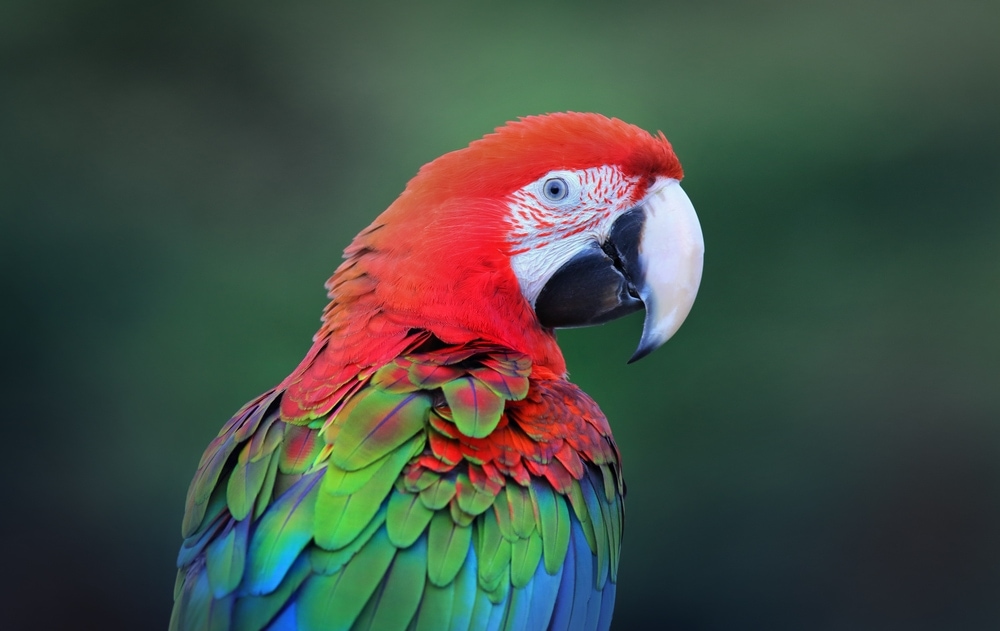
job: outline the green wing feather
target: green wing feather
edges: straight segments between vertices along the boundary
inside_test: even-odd
[[[529,461],[517,441],[545,441],[547,429],[536,426],[502,440],[493,438],[517,421],[510,411],[519,400],[538,406],[545,401],[530,385],[531,364],[523,355],[489,347],[450,348],[410,354],[370,371],[329,414],[289,423],[279,416],[280,389],[264,394],[235,415],[205,452],[189,491],[172,629],[258,630],[292,621],[300,629],[422,629],[515,628],[559,617],[552,607],[570,547],[573,528],[584,534],[596,568],[587,589],[599,595],[606,581],[616,581],[622,523],[622,488],[616,462],[605,453],[585,466],[560,454],[566,468],[553,459],[563,444],[556,434],[548,454]],[[546,475],[548,461],[554,466],[551,481]]]
[[[398,548],[407,548],[415,542],[425,530],[434,515],[434,511],[426,507],[418,495],[400,490],[396,490],[391,496],[388,504],[387,531],[391,542]]]
[[[393,393],[370,387],[356,397],[338,414],[334,423],[339,430],[330,457],[331,462],[344,469],[350,471],[367,466],[375,460],[394,451],[410,438],[424,429],[431,405],[430,396],[424,393]],[[371,419],[380,419],[372,424]]]
[[[288,604],[292,596],[302,584],[312,573],[312,569],[308,556],[300,555],[293,564],[275,590],[263,595],[246,595],[236,600],[233,612],[233,631],[259,631],[278,615],[282,609]]]
[[[373,630],[386,629],[406,629],[418,608],[422,606],[422,598],[427,578],[427,553],[426,538],[422,537],[412,545],[399,549],[377,592],[369,601],[372,611],[372,617],[367,626],[355,625],[354,629],[369,629]],[[388,606],[377,606],[384,602]]]
[[[388,540],[384,528],[380,528],[359,552],[350,563],[331,575],[313,575],[307,580],[297,601],[299,627],[304,631],[348,631],[369,598],[385,577],[385,573],[396,554],[396,549]]]

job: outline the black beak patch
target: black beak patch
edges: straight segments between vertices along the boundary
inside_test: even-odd
[[[570,328],[604,323],[638,310],[643,306],[640,296],[643,271],[638,252],[645,215],[640,206],[628,211],[616,220],[607,241],[603,244],[593,243],[577,254],[556,271],[543,288],[535,302],[535,312],[542,326],[553,328]]]

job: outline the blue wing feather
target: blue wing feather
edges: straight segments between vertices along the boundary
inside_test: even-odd
[[[465,631],[470,628],[473,617],[473,611],[478,590],[477,580],[478,572],[478,560],[473,546],[468,555],[454,582],[454,601],[451,616],[450,625],[441,631]]]
[[[610,628],[613,614],[617,587],[616,583],[608,582],[605,586],[602,595],[601,612],[597,628],[603,631]]]
[[[266,631],[298,631],[297,620],[297,608],[293,602],[281,612],[282,613],[267,627]]]
[[[544,563],[540,563],[532,580],[533,594],[527,621],[523,629],[547,629],[554,612],[555,604],[561,581],[563,569],[561,567],[555,575],[551,575],[546,571]]]

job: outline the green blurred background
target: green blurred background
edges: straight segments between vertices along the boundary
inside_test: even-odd
[[[4,629],[160,629],[169,615],[183,498],[201,451],[233,411],[291,371],[307,348],[325,300],[322,286],[352,236],[393,200],[420,165],[520,115],[561,110],[598,111],[668,135],[685,165],[685,186],[701,216],[708,249],[702,292],[688,322],[666,347],[635,365],[624,365],[640,335],[641,318],[560,334],[573,378],[601,404],[617,433],[630,490],[615,629],[998,629],[1000,623],[1000,4],[993,0],[882,2],[601,2],[368,3],[351,9],[316,3],[52,1],[7,0],[0,4],[0,286],[3,339],[3,561],[0,624]]]

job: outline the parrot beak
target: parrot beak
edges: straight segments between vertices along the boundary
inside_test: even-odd
[[[691,202],[677,180],[668,180],[665,185],[651,192],[639,207],[644,210],[644,223],[638,245],[637,288],[646,310],[646,315],[641,340],[629,363],[636,361],[653,351],[675,334],[691,310],[699,288],[703,269],[704,241],[699,221]]]
[[[645,307],[646,313],[641,340],[629,363],[644,357],[664,343],[678,330],[692,308],[702,277],[704,245],[700,224],[691,202],[677,180],[668,179],[657,182],[642,201],[616,219],[604,244],[591,243],[556,271],[543,288],[536,300],[535,311],[544,326],[555,328],[576,327],[603,323]]]

